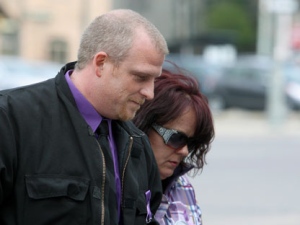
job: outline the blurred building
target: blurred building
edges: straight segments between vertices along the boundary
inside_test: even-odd
[[[75,60],[80,39],[81,34],[88,23],[95,17],[111,9],[112,7],[112,0],[48,0],[41,1],[39,0],[0,0],[0,54],[17,55],[29,59],[48,60],[63,63],[69,61]]]
[[[167,40],[169,48],[171,52],[194,53],[201,50],[197,49],[197,45],[203,41],[201,36],[205,28],[206,5],[204,0],[163,0],[165,1],[157,0],[145,1],[137,0],[114,0],[114,8],[130,8],[142,14],[157,26]]]
[[[206,46],[222,46],[228,44],[234,46],[235,42],[233,35],[223,30],[219,30],[209,34],[206,21],[210,0],[140,0],[27,0],[0,0],[0,54],[13,55],[18,55],[28,59],[37,59],[53,61],[63,63],[69,61],[76,60],[76,56],[80,37],[85,27],[93,18],[114,8],[129,8],[138,12],[153,22],[162,33],[167,40],[170,51],[174,53],[182,53],[201,54],[205,52]],[[273,44],[271,31],[273,14],[263,14],[259,31],[258,44],[259,53],[270,53]],[[300,45],[298,39],[300,31],[298,23],[296,24],[293,44],[295,48],[300,49]],[[268,0],[255,0],[258,1],[270,1]]]
[[[147,1],[135,0],[53,0],[0,0],[0,54],[18,55],[28,59],[37,59],[53,61],[62,63],[76,59],[76,55],[81,34],[86,25],[95,17],[114,8],[129,8],[138,12],[153,22],[166,38],[171,52],[186,52],[196,53],[200,51],[197,47],[200,39],[199,37],[203,32],[205,25],[204,19],[205,15],[205,7],[204,0],[166,0],[162,1],[156,0]]]

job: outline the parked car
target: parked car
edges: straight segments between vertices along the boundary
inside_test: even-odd
[[[15,56],[0,56],[0,90],[5,89],[13,88],[15,87],[22,86],[39,82],[50,78],[55,76],[60,69],[61,65],[56,63],[51,62],[39,61],[31,61]]]
[[[224,109],[234,107],[248,109],[262,110],[266,109],[268,98],[268,91],[272,82],[271,81],[273,73],[274,63],[270,58],[264,58],[246,57],[238,59],[234,66],[226,68],[222,77],[216,86],[214,96],[212,101],[215,108]],[[296,65],[282,65],[280,72],[281,72],[282,82],[282,88],[284,99],[286,100],[287,106],[293,109],[300,109],[300,68]]]
[[[287,105],[292,109],[300,109],[300,64],[294,63],[288,63],[284,65],[285,77],[285,90],[287,97]]]
[[[222,67],[217,65],[206,62],[201,56],[188,55],[174,54],[170,54],[166,56],[166,60],[164,64],[164,68],[169,69],[174,69],[173,65],[168,62],[172,62],[184,70],[190,75],[196,78],[199,84],[200,89],[204,95],[205,95],[209,98],[214,95],[215,88],[220,79],[222,75]]]

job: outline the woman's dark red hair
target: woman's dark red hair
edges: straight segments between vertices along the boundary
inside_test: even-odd
[[[197,169],[202,169],[205,163],[205,154],[209,151],[214,135],[214,127],[212,115],[209,107],[207,98],[201,92],[197,81],[194,77],[183,74],[182,70],[178,70],[177,72],[173,72],[163,69],[161,76],[155,80],[154,99],[146,102],[140,109],[133,120],[136,126],[147,134],[153,123],[163,125],[170,121],[174,120],[182,114],[189,106],[193,107],[196,113],[197,123],[194,137],[196,140],[196,147],[186,158],[184,162],[193,165]]]

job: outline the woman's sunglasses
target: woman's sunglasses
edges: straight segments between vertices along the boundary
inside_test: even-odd
[[[152,127],[163,139],[165,144],[175,149],[179,149],[185,146],[186,145],[188,145],[188,148],[189,152],[193,151],[195,146],[193,138],[188,138],[187,135],[179,131],[172,129],[168,129],[161,126],[155,123],[151,125],[153,126]]]

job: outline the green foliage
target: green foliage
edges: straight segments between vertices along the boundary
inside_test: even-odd
[[[256,35],[255,28],[255,23],[251,20],[251,16],[249,12],[239,4],[232,2],[223,1],[217,4],[213,4],[208,13],[206,22],[208,30],[212,30],[216,31],[221,30],[225,30],[230,32],[235,35],[236,43],[238,50],[242,51],[246,51],[255,46],[255,39]]]

